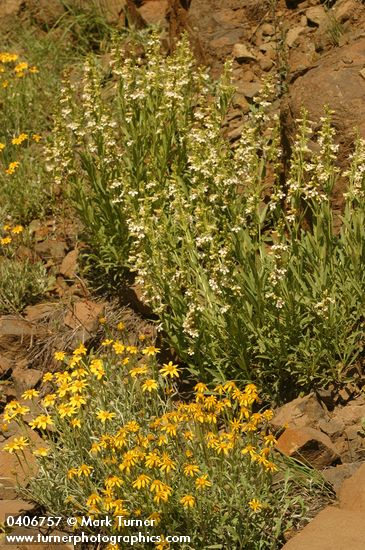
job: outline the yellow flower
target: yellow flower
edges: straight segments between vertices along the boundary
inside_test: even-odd
[[[85,464],[83,464],[77,469],[77,473],[78,477],[81,477],[82,475],[88,478],[93,470],[93,467]]]
[[[53,406],[57,398],[56,394],[49,394],[45,396],[42,401],[42,405],[45,407],[48,407]]]
[[[183,436],[185,440],[190,441],[192,441],[194,437],[193,432],[191,431],[185,431],[184,433],[183,431]]]
[[[32,66],[29,68],[29,72],[32,73],[38,73],[39,71],[37,67],[36,66]]]
[[[138,348],[135,346],[130,346],[132,345],[128,346],[127,345],[126,350],[127,352],[132,355],[136,355],[138,352]]]
[[[125,324],[123,322],[119,322],[117,325],[117,329],[121,331],[125,329]]]
[[[78,348],[77,348],[73,351],[73,355],[76,356],[86,355],[87,351],[86,347],[81,343]]]
[[[170,458],[168,454],[164,452],[161,457],[159,463],[159,467],[160,471],[168,473],[172,470],[176,470],[176,463]]]
[[[113,347],[115,353],[118,355],[122,354],[125,350],[126,349],[124,345],[120,342],[116,341],[117,342],[114,342],[112,347]]]
[[[87,402],[84,396],[83,396],[79,394],[75,394],[77,395],[73,395],[70,399],[70,405],[71,405],[78,408],[80,407]]]
[[[111,420],[116,417],[116,413],[111,412],[103,410],[101,410],[96,414],[96,418],[102,422],[103,423],[104,423],[108,420]]]
[[[28,439],[24,437],[18,437],[20,438],[15,438],[10,442],[7,443],[3,448],[3,450],[9,452],[9,453],[13,453],[14,451],[23,450],[23,448],[29,445]]]
[[[24,229],[22,225],[16,225],[11,229],[11,233],[15,234],[19,234],[24,231]]]
[[[101,317],[97,320],[100,322],[98,323],[102,325],[106,324],[107,320],[106,317]]]
[[[197,464],[185,464],[183,468],[184,475],[188,477],[188,476],[193,477],[197,474],[198,474],[200,470]]]
[[[77,410],[73,405],[69,404],[61,404],[57,409],[57,410],[60,416],[60,418],[63,418],[72,416],[77,413]]]
[[[101,501],[101,497],[95,493],[94,493],[90,495],[86,501],[86,504],[88,507],[93,506],[99,502]]]
[[[15,66],[14,69],[15,73],[23,73],[23,71],[28,69],[29,66],[27,62],[21,62]]]
[[[105,377],[105,370],[103,366],[103,363],[101,359],[94,359],[90,364],[90,370],[93,375],[99,380],[103,378],[104,375]]]
[[[155,347],[156,346],[148,346],[142,350],[142,354],[150,356],[153,356],[160,351],[160,349]]]
[[[132,368],[129,372],[130,375],[134,378],[138,375],[142,375],[147,373],[149,370],[147,366],[145,365],[141,365],[143,366]]]
[[[197,383],[194,388],[194,391],[199,393],[203,393],[207,391],[208,391],[208,387],[203,383]]]
[[[142,386],[142,392],[150,392],[150,393],[158,388],[158,386],[157,382],[153,379],[147,379]]]
[[[42,379],[44,383],[48,382],[53,380],[53,374],[49,372],[45,374],[44,373],[43,379]]]
[[[275,437],[271,434],[270,434],[264,437],[265,446],[266,444],[268,447],[272,447],[272,446],[276,445],[277,441]]]
[[[69,469],[67,473],[68,480],[69,479],[71,479],[77,475],[78,475],[78,468],[74,468],[76,467]]]
[[[185,507],[183,508],[193,508],[195,505],[195,497],[192,495],[185,495],[180,499],[180,503]]]
[[[107,478],[106,478],[104,483],[107,488],[112,488],[116,487],[120,488],[123,482],[121,478],[117,476],[114,475]]]
[[[21,133],[19,136],[12,139],[12,144],[15,145],[19,145],[28,138],[28,134],[24,133]]]
[[[43,137],[39,134],[33,134],[32,137],[33,140],[38,143],[42,138]]]
[[[171,360],[168,364],[163,364],[163,368],[160,369],[160,372],[163,377],[167,377],[169,376],[170,378],[179,377],[179,371],[177,367],[177,365],[174,365]]]
[[[152,451],[146,455],[145,462],[145,466],[149,468],[153,468],[159,465],[160,457],[158,453],[154,451]]]
[[[66,355],[66,353],[62,351],[56,351],[54,354],[54,359],[57,361],[63,361]]]
[[[113,340],[111,339],[107,339],[105,340],[100,344],[103,346],[108,346],[112,344],[113,342]]]
[[[39,416],[35,418],[32,422],[29,423],[29,425],[32,429],[36,429],[36,428],[45,430],[50,426],[54,424],[53,420],[52,419],[49,415],[39,415]]]
[[[197,489],[202,490],[206,488],[211,487],[212,483],[208,480],[208,476],[209,475],[205,474],[201,476],[197,478],[196,477],[195,484],[197,488]]]
[[[2,245],[6,245],[11,243],[12,241],[11,237],[5,237],[0,239],[0,244]]]
[[[263,505],[260,501],[256,499],[253,499],[248,502],[249,507],[256,513],[261,511],[263,507]]]
[[[38,391],[34,389],[29,389],[24,392],[21,397],[25,400],[30,400],[39,395],[39,391]]]
[[[0,151],[2,151],[6,146],[4,143],[0,142]]]
[[[138,422],[134,421],[130,421],[125,424],[124,428],[127,432],[134,433],[138,432],[140,429]]]
[[[151,478],[148,476],[144,474],[141,474],[134,480],[132,484],[133,488],[137,488],[138,490],[142,488],[145,488],[151,482]]]
[[[149,520],[153,520],[154,521],[154,525],[158,525],[161,521],[161,514],[157,512],[153,512],[147,519]]]
[[[49,449],[45,447],[41,447],[35,450],[34,450],[32,454],[36,456],[44,457],[48,456],[49,452]]]
[[[71,384],[69,386],[69,391],[72,393],[77,393],[87,388],[88,384],[85,380],[76,380]]]
[[[79,428],[81,427],[81,423],[80,419],[71,419],[70,424],[73,428]]]
[[[249,444],[241,450],[241,454],[243,455],[248,454],[250,455],[251,459],[255,460],[257,456],[257,453],[255,447],[250,444]]]

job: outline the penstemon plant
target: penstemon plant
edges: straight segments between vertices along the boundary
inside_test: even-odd
[[[186,38],[168,58],[161,53],[158,37],[152,36],[143,54],[127,57],[117,42],[113,50],[109,83],[92,59],[87,65],[82,90],[64,89],[62,118],[57,119],[56,145],[53,151],[54,164],[63,170],[60,181],[68,181],[74,203],[88,229],[91,246],[106,271],[113,264],[118,272],[133,271],[146,299],[159,316],[162,329],[191,371],[205,380],[233,378],[257,383],[271,396],[287,398],[304,390],[347,380],[351,367],[361,359],[364,297],[364,239],[361,231],[364,215],[364,141],[358,140],[347,177],[350,181],[341,231],[336,233],[330,198],[338,173],[331,113],[326,109],[318,136],[318,153],[311,153],[307,145],[313,131],[305,113],[300,121],[285,185],[281,181],[280,124],[267,114],[274,86],[268,82],[245,124],[238,145],[232,150],[221,129],[232,96],[228,66],[219,83],[212,83],[205,70],[195,67]],[[81,93],[84,101],[77,103],[71,98]]]

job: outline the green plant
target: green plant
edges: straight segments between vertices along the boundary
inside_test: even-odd
[[[25,306],[33,303],[43,296],[48,289],[50,282],[45,268],[41,262],[32,262],[27,259],[19,259],[16,254],[20,244],[26,240],[24,237],[24,228],[18,224],[15,225],[7,223],[2,226],[2,236],[0,239],[0,313],[13,313],[20,312]]]
[[[22,450],[29,445],[39,462],[39,472],[26,494],[58,516],[91,516],[95,519],[107,517],[115,518],[111,526],[98,527],[96,532],[114,537],[111,543],[124,542],[137,531],[128,520],[153,521],[147,533],[157,537],[152,545],[143,530],[144,541],[133,543],[136,548],[173,548],[164,538],[168,535],[189,535],[190,542],[178,546],[182,548],[208,548],[275,549],[281,547],[282,533],[307,514],[305,497],[311,494],[312,476],[304,469],[299,470],[291,461],[283,461],[274,450],[275,439],[268,429],[268,421],[272,416],[272,410],[259,410],[257,388],[251,384],[240,390],[233,381],[210,388],[199,382],[190,400],[179,400],[175,383],[183,372],[171,362],[160,366],[156,360],[157,349],[142,336],[132,344],[127,333],[125,339],[103,341],[101,353],[89,353],[82,344],[70,356],[56,351],[55,358],[63,364],[64,370],[43,376],[48,389],[39,406],[35,405],[39,390],[24,391],[22,402],[13,401],[5,407],[4,422],[17,422],[25,435],[6,442],[4,450],[21,454]],[[43,434],[44,445],[32,445],[27,435],[27,425]],[[26,400],[33,400],[33,420],[23,420],[29,412]],[[92,534],[95,528],[83,526],[82,530]]]
[[[234,152],[220,130],[232,90],[226,75],[215,86],[203,70],[196,69],[186,40],[181,43],[172,57],[165,58],[160,51],[158,39],[152,38],[143,57],[126,58],[116,46],[112,55],[113,90],[104,101],[105,79],[97,65],[90,61],[86,68],[82,106],[77,106],[69,89],[62,99],[65,109],[58,121],[53,155],[58,181],[68,181],[77,209],[85,221],[90,216],[89,237],[96,254],[107,249],[108,238],[119,254],[117,265],[134,271],[148,301],[160,317],[161,325],[174,347],[193,373],[205,380],[231,378],[258,383],[265,391],[279,399],[334,382],[342,384],[350,375],[350,369],[363,355],[363,327],[365,242],[361,230],[365,213],[363,194],[364,142],[358,139],[348,177],[350,181],[342,227],[339,235],[334,232],[330,196],[338,171],[335,165],[337,148],[328,110],[323,118],[318,136],[319,152],[311,154],[307,144],[313,132],[304,113],[298,132],[285,185],[281,184],[280,124],[265,113],[272,88],[269,84],[254,107]]]

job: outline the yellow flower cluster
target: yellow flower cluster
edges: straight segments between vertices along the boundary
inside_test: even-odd
[[[6,78],[2,80],[1,86],[4,88],[8,87],[10,83],[9,79],[14,78],[22,78],[28,74],[33,74],[38,72],[37,66],[30,66],[27,62],[19,60],[19,55],[15,53],[7,52],[0,52],[0,74],[6,75]]]
[[[66,491],[83,513],[93,515],[135,516],[136,511],[167,526],[169,510],[180,509],[182,513],[191,513],[200,507],[211,506],[219,490],[222,471],[234,468],[237,472],[256,471],[258,476],[269,476],[278,469],[273,460],[274,437],[267,431],[267,423],[273,415],[270,409],[259,413],[259,398],[256,386],[249,384],[242,390],[233,381],[210,388],[202,383],[195,384],[194,393],[188,401],[171,400],[170,394],[177,396],[175,382],[181,378],[181,369],[171,361],[159,366],[155,357],[159,350],[152,345],[143,346],[141,339],[135,346],[118,340],[109,339],[102,342],[102,355],[88,354],[83,343],[69,355],[62,351],[54,353],[55,360],[64,364],[65,370],[44,374],[43,382],[54,387],[40,402],[43,411],[26,424],[41,432],[48,445],[32,451],[45,466],[48,459],[52,468],[56,459],[64,470]],[[5,407],[4,421],[9,422],[13,420],[23,423],[29,408],[14,400]],[[247,510],[257,514],[266,505],[256,498],[255,487],[252,486],[246,502]],[[22,396],[23,400],[38,399],[38,390],[27,390]],[[17,441],[4,448],[14,453],[27,443]],[[63,442],[61,452],[53,442],[58,439]]]
[[[13,242],[14,235],[15,236],[16,236],[20,234],[24,231],[24,227],[23,226],[18,224],[14,225],[9,224],[5,224],[2,228],[3,232],[3,235],[4,236],[0,237],[0,245],[5,247]]]

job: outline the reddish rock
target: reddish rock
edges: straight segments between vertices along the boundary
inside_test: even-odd
[[[339,460],[339,456],[329,437],[318,430],[311,428],[301,427],[303,428],[287,428],[279,438],[277,444],[277,449],[287,455],[307,463],[311,466],[320,469],[330,465]]]
[[[66,252],[67,246],[66,242],[61,240],[55,239],[48,239],[48,240],[37,243],[34,246],[35,251],[42,259],[47,260],[51,259],[57,262],[61,262],[64,257]]]
[[[323,510],[297,535],[284,545],[283,550],[364,550],[365,532],[365,515],[361,512],[354,512],[329,506]]]
[[[150,25],[160,25],[166,23],[166,14],[169,4],[168,0],[147,0],[140,6],[138,11],[142,16],[145,22]]]
[[[42,377],[42,371],[30,368],[25,368],[22,366],[17,365],[13,370],[12,374],[12,378],[17,395],[20,397],[23,392],[29,389],[34,388],[38,384]]]
[[[351,477],[357,471],[361,464],[359,463],[348,463],[346,464],[340,464],[334,467],[328,468],[321,471],[321,473],[327,482],[331,484],[338,495],[340,489],[345,480]]]
[[[78,259],[78,250],[75,249],[71,251],[66,255],[62,261],[59,271],[59,273],[67,279],[71,279],[75,277],[77,271],[78,263],[77,265]]]
[[[279,429],[283,427],[316,427],[320,421],[325,421],[329,418],[326,410],[321,405],[314,394],[312,393],[306,396],[297,398],[277,409],[275,412],[274,418],[271,420],[271,424],[274,429]]]
[[[13,365],[11,361],[5,356],[1,354],[0,355],[0,377],[2,378],[6,376],[10,371]]]
[[[353,511],[365,513],[365,463],[363,463],[353,475],[342,484],[339,493],[339,503],[341,508],[349,511]],[[364,516],[364,525],[365,523],[365,514]]]
[[[41,322],[48,319],[54,311],[57,304],[50,302],[44,302],[46,303],[35,304],[37,305],[28,306],[24,309],[23,313],[27,321],[28,321],[34,324]]]
[[[18,516],[25,512],[29,512],[35,508],[35,504],[33,504],[19,499],[17,500],[0,500],[0,523],[4,523],[6,515]]]
[[[87,338],[90,334],[97,330],[99,323],[99,319],[102,315],[106,304],[94,302],[89,300],[83,300],[75,303],[72,310],[66,314],[64,321],[67,326],[73,329],[83,329]]]
[[[4,336],[19,337],[23,338],[26,336],[35,336],[35,330],[32,324],[18,316],[9,315],[0,317],[0,339]]]

